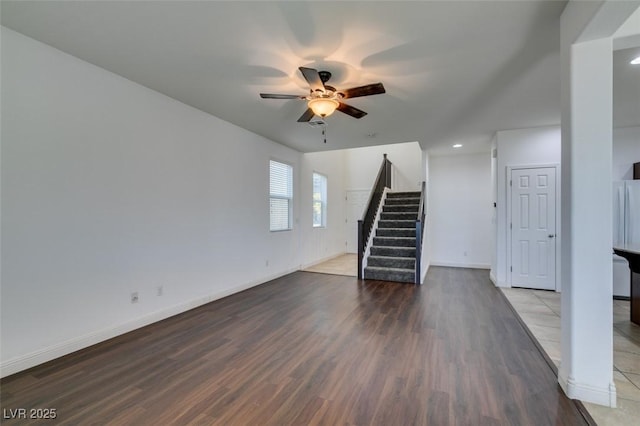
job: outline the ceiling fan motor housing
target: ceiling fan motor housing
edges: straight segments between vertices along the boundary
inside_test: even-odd
[[[318,71],[318,73],[322,82],[325,83],[330,79],[332,75],[331,72],[327,71]]]

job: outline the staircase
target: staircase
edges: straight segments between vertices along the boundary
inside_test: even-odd
[[[414,283],[415,279],[416,253],[416,224],[420,203],[421,192],[389,192],[386,197],[379,222],[373,238],[373,242],[364,272],[364,279]]]

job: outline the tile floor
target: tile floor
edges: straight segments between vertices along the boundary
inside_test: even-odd
[[[617,408],[613,409],[589,403],[584,404],[596,423],[601,426],[618,425],[633,425],[640,424],[640,327],[629,321],[630,308],[629,301],[613,301],[614,378],[617,394]],[[527,289],[503,288],[502,291],[557,367],[560,361],[560,293]]]
[[[313,272],[338,275],[357,276],[357,254],[346,253],[333,258],[329,260],[307,268],[302,271]]]

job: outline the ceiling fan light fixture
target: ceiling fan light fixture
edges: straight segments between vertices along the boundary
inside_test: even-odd
[[[299,117],[298,122],[309,122],[315,115],[324,118],[332,114],[336,109],[345,114],[357,119],[363,118],[367,113],[357,108],[342,102],[343,99],[362,97],[386,93],[385,89],[382,83],[376,83],[348,89],[342,91],[338,91],[332,86],[325,84],[331,76],[331,73],[327,71],[319,71],[315,69],[303,67],[299,67],[300,72],[309,85],[309,93],[305,96],[285,94],[278,94],[260,93],[260,97],[264,99],[298,99],[307,101],[307,108],[303,114]]]
[[[337,100],[328,98],[315,98],[308,101],[308,106],[314,113],[316,115],[324,118],[332,114],[336,110],[340,103]]]

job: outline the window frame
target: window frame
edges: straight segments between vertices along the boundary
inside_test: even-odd
[[[294,168],[293,164],[274,158],[269,158],[269,181],[268,179],[269,186],[269,232],[280,232],[293,230],[293,209],[294,187]],[[274,163],[288,167],[288,174],[287,179],[291,180],[286,183],[290,190],[289,195],[275,194],[272,193],[272,163]],[[288,224],[286,228],[272,228],[272,200],[288,200],[287,219]]]
[[[314,171],[312,174],[312,227],[315,229],[327,227],[328,211],[328,177],[324,174]],[[320,198],[318,201],[315,197],[316,192],[315,189],[315,182],[316,176],[320,177],[321,187],[319,192],[320,194]],[[316,206],[319,202],[320,208],[320,223],[316,224],[315,216]]]

